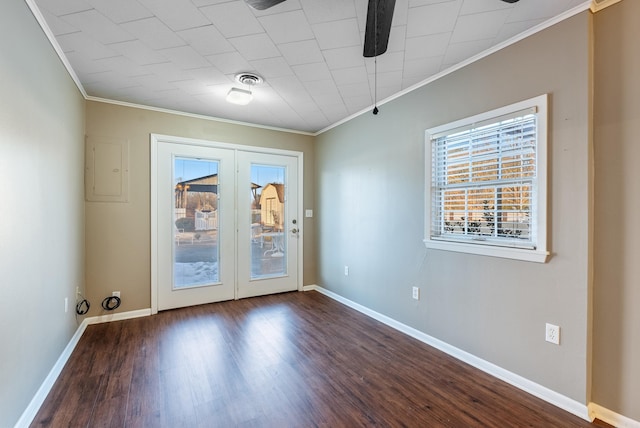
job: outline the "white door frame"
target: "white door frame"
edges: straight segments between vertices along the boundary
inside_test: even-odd
[[[297,218],[299,219],[298,234],[299,243],[297,253],[298,264],[297,269],[297,291],[303,291],[303,241],[304,237],[303,212],[303,179],[304,175],[303,166],[304,161],[302,152],[262,147],[248,146],[237,144],[220,142],[151,133],[150,138],[150,174],[151,248],[151,314],[157,314],[158,310],[158,254],[157,250],[158,240],[158,206],[157,195],[158,189],[157,176],[158,170],[157,147],[159,143],[167,143],[180,144],[227,149],[237,151],[253,152],[289,156],[297,158],[298,168],[298,199]],[[238,299],[238,287],[237,282],[238,274],[236,271],[234,289],[235,299]],[[237,224],[234,225],[235,235],[237,241]],[[237,216],[233,221],[237,223]]]

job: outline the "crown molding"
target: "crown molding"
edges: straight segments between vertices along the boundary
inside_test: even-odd
[[[621,1],[622,0],[592,0],[590,8],[593,13],[595,13],[603,9],[608,7]]]

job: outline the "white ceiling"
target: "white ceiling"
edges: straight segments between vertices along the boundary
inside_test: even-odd
[[[86,96],[297,131],[314,133],[374,106],[374,59],[362,56],[367,0],[288,0],[265,11],[253,10],[241,0],[32,0],[32,9],[45,20],[44,30],[53,37]],[[498,0],[396,0],[388,51],[377,58],[377,101],[381,101],[546,22],[585,8],[585,0],[523,0],[512,5]],[[234,81],[234,74],[247,71],[258,73],[265,83],[253,88],[254,100],[247,106],[231,105],[224,100],[231,86],[243,87]]]

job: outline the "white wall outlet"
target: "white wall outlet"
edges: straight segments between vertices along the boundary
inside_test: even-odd
[[[311,209],[306,209],[305,212],[305,217],[308,218],[312,218],[313,216],[313,210]]]
[[[415,287],[415,285],[412,290],[412,298],[416,300],[419,300],[420,296],[420,291],[419,287]]]
[[[348,266],[344,266],[344,275],[347,276],[349,275],[349,268]]]
[[[120,298],[120,291],[113,291],[112,293],[112,297],[113,296]]]
[[[560,327],[552,324],[546,323],[545,336],[545,340],[548,342],[558,345],[560,344]]]
[[[64,310],[66,314],[68,311],[68,297],[65,297],[64,300]]]

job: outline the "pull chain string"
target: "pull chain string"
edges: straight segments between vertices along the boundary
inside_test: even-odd
[[[378,16],[378,6],[379,0],[375,0],[374,7],[374,106],[373,113],[375,116],[378,112],[377,103],[377,67],[378,45],[378,24],[377,20]]]

